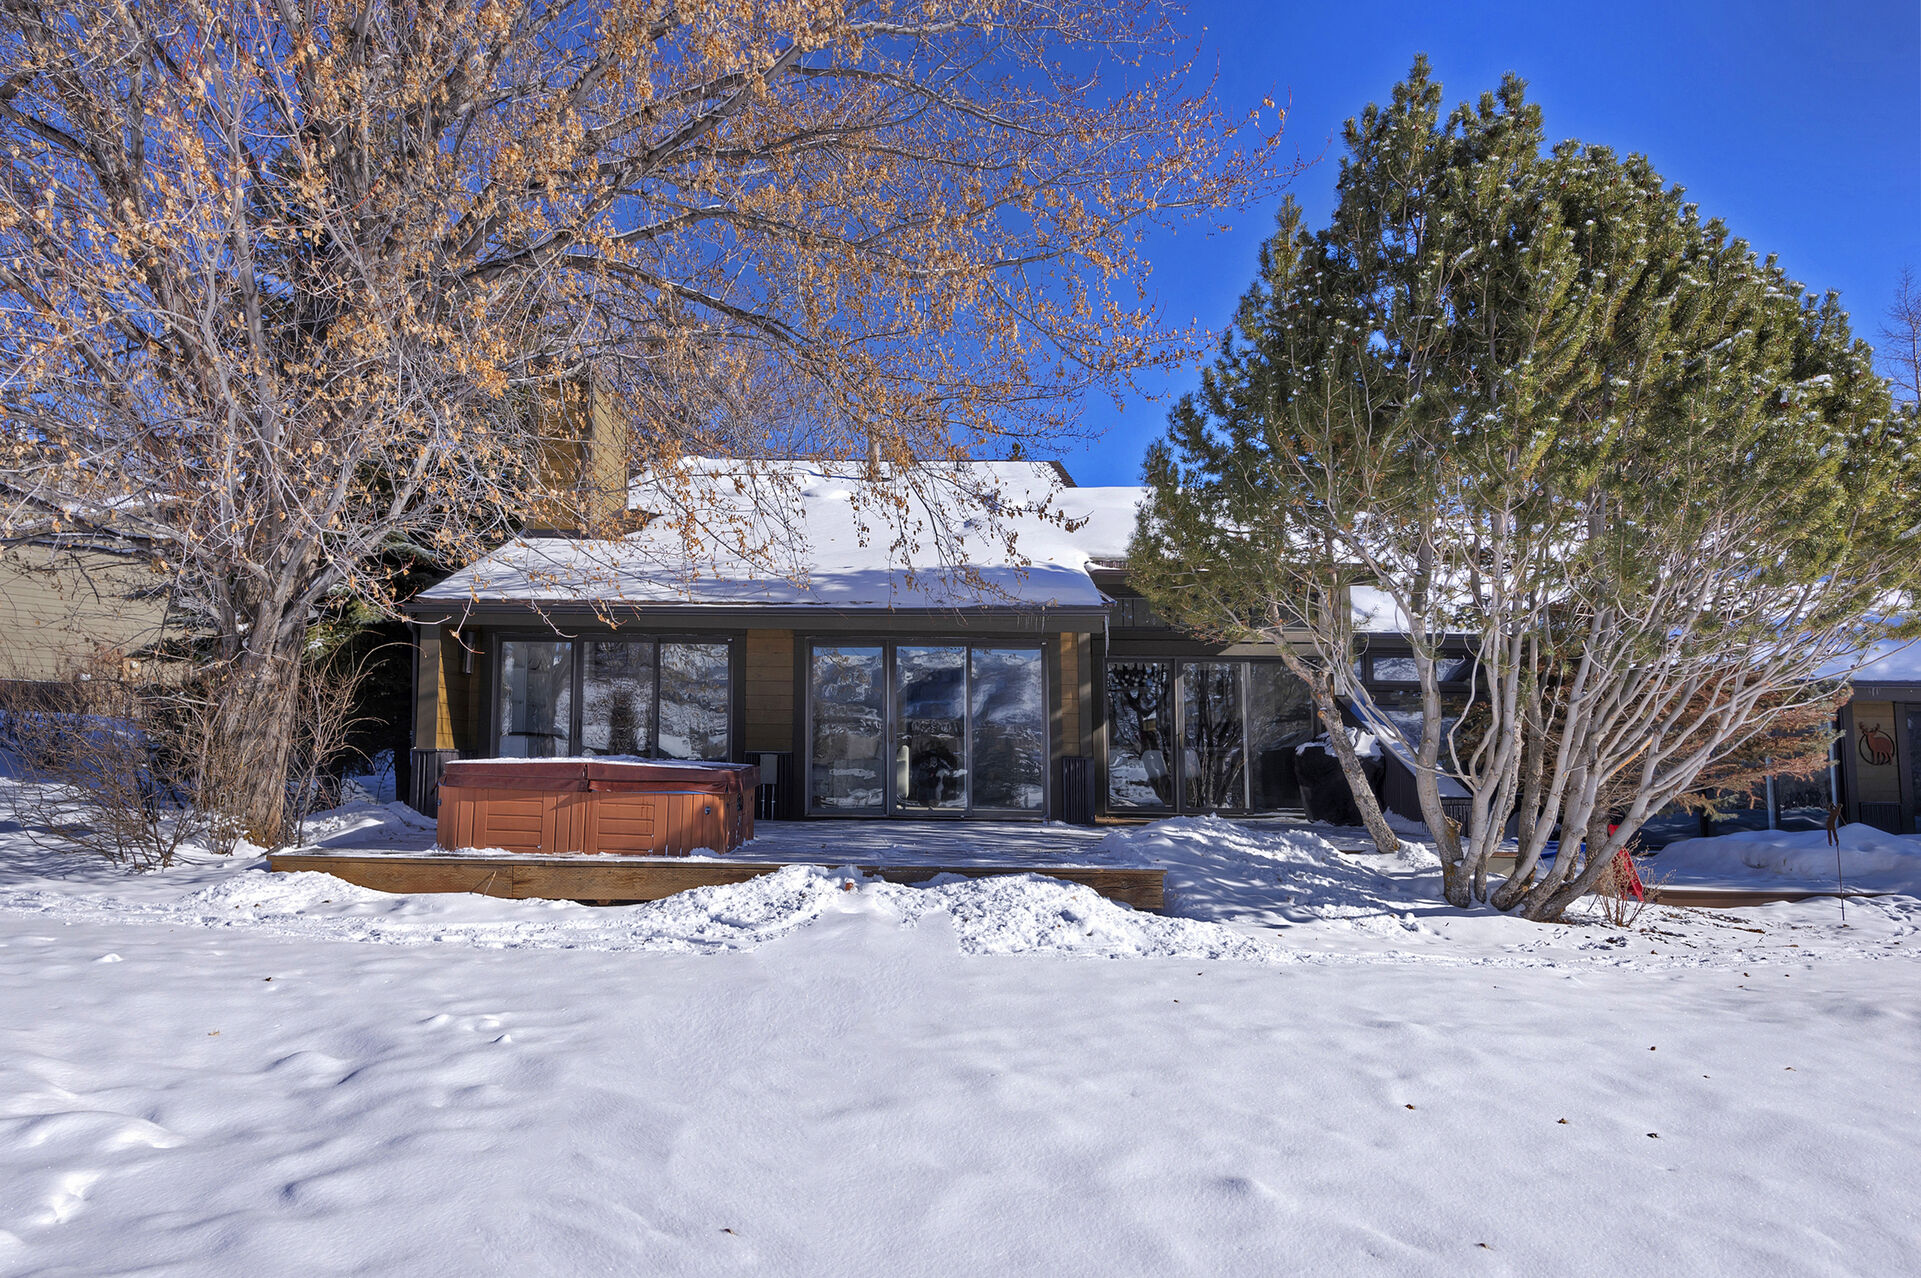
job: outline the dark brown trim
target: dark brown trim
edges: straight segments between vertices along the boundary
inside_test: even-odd
[[[1838,716],[1842,790],[1843,821],[1851,823],[1859,821],[1859,785],[1855,770],[1854,721],[1852,703],[1841,706]]]
[[[1062,783],[1057,760],[1075,752],[1067,741],[1063,708],[1064,690],[1062,672],[1061,639],[1051,639],[1043,645],[1043,675],[1048,713],[1048,755],[1043,761],[1044,817],[1052,819],[1062,811]]]

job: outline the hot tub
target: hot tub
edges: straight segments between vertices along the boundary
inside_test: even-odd
[[[696,851],[731,852],[753,837],[754,793],[758,785],[758,767],[745,764],[607,758],[466,760],[448,763],[441,779],[437,841],[444,848],[498,848],[513,852],[651,855],[685,855]]]

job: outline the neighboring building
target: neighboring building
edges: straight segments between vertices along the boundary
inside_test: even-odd
[[[866,487],[856,468],[761,462],[755,482],[738,481],[739,463],[700,461],[688,469],[702,487],[696,507],[734,543],[769,547],[762,558],[688,557],[682,532],[658,520],[621,538],[523,537],[445,579],[408,605],[418,633],[416,783],[430,787],[449,758],[610,753],[758,761],[783,816],[1019,816],[1085,820],[1094,815],[1293,812],[1303,805],[1295,747],[1319,735],[1304,689],[1267,645],[1209,645],[1167,628],[1126,583],[1125,554],[1144,489],[1077,486],[1053,463],[975,462],[951,475],[952,503]],[[1384,651],[1365,658],[1385,701],[1403,674]],[[904,524],[872,503],[901,501]],[[1016,534],[1011,551],[996,529]]]
[[[0,550],[0,633],[7,640],[0,654],[0,680],[38,682],[69,678],[102,661],[134,668],[163,636],[168,611],[163,579],[142,564],[97,552],[69,552],[29,544]]]
[[[1832,783],[1842,800],[1845,820],[1865,823],[1893,833],[1921,832],[1921,646],[1885,642],[1866,655],[1869,659],[1853,673],[1854,698],[1840,711],[1837,774]],[[1792,809],[1794,800],[1782,803],[1777,796],[1777,807]]]

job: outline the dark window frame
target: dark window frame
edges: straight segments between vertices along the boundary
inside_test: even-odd
[[[485,689],[489,749],[494,758],[501,755],[505,645],[526,642],[565,643],[571,648],[570,713],[570,752],[577,757],[585,751],[583,736],[585,657],[585,643],[630,642],[651,644],[655,647],[653,703],[648,749],[658,751],[660,720],[659,645],[666,643],[694,643],[727,647],[728,675],[727,749],[723,760],[739,762],[743,732],[743,686],[744,636],[741,632],[664,632],[624,633],[620,631],[559,633],[552,630],[518,628],[494,630],[488,637],[487,676]]]
[[[1097,660],[1096,696],[1099,702],[1100,726],[1095,746],[1099,809],[1109,815],[1138,815],[1151,817],[1208,813],[1233,816],[1262,816],[1297,812],[1298,808],[1252,806],[1256,772],[1248,752],[1253,680],[1249,671],[1255,665],[1286,667],[1282,658],[1245,654],[1219,654],[1128,652],[1117,654],[1110,651]],[[1112,751],[1113,708],[1109,700],[1107,671],[1111,665],[1134,665],[1157,662],[1170,667],[1169,698],[1174,720],[1171,735],[1174,756],[1168,763],[1174,802],[1166,805],[1116,806],[1112,803],[1109,767]],[[1238,678],[1242,740],[1242,803],[1237,806],[1194,808],[1186,803],[1186,688],[1183,681],[1189,666],[1235,664],[1243,668]],[[1317,728],[1317,716],[1310,721]]]
[[[974,819],[1047,820],[1052,813],[1052,771],[1057,754],[1053,737],[1057,706],[1047,638],[971,638],[948,635],[880,636],[853,633],[802,636],[796,672],[801,695],[799,775],[802,779],[801,814],[809,819],[912,819],[933,821]],[[898,648],[960,648],[966,652],[963,669],[964,740],[966,755],[966,803],[960,808],[936,809],[903,806],[888,775],[897,739],[897,652]],[[818,648],[877,648],[882,649],[882,804],[876,808],[816,809],[811,785],[815,736],[814,656]],[[1032,651],[1040,657],[1042,720],[1041,802],[1036,808],[999,808],[974,805],[973,653],[975,649]]]

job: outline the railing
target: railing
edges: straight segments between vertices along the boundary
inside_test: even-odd
[[[1861,823],[1869,825],[1889,833],[1902,834],[1902,809],[1898,802],[1863,802],[1858,803],[1858,818]]]
[[[426,816],[436,816],[438,812],[440,779],[447,763],[458,759],[459,754],[457,750],[425,749],[416,748],[412,751],[409,795],[412,807]]]
[[[1065,756],[1060,759],[1062,800],[1060,818],[1065,823],[1079,825],[1094,825],[1094,777],[1092,760],[1084,756]]]

